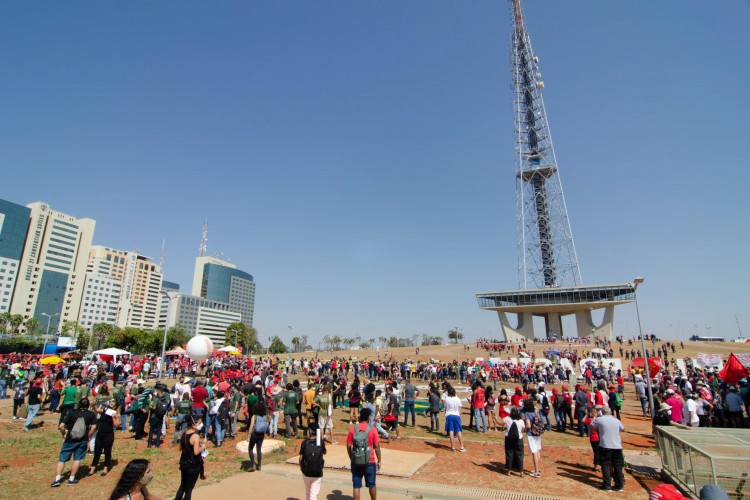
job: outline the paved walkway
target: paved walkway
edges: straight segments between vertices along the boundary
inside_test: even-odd
[[[243,473],[226,479],[216,484],[201,487],[194,490],[193,498],[199,500],[211,500],[224,497],[247,497],[251,492],[253,497],[272,499],[305,500],[305,492],[301,474],[298,467],[285,464],[274,464],[263,467],[262,471]],[[430,499],[453,500],[472,498],[491,498],[511,500],[534,499],[553,499],[554,497],[539,496],[532,494],[502,492],[497,490],[415,482],[411,480],[377,476],[378,500]],[[325,469],[319,500],[352,500],[351,474],[347,472],[332,471]],[[370,497],[364,487],[361,495],[364,500]]]

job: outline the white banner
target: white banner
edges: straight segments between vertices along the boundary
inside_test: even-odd
[[[744,367],[749,368],[750,368],[750,354],[734,354],[743,365]]]
[[[722,357],[720,354],[716,354],[698,353],[696,359],[696,364],[706,367],[718,367],[722,365]]]

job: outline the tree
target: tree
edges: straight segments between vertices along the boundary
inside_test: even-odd
[[[388,339],[388,347],[392,347],[391,348],[395,347],[399,347],[400,340],[397,337],[393,336]]]
[[[287,352],[287,347],[277,335],[271,341],[269,348],[269,353],[274,354],[281,354]]]
[[[311,346],[308,345],[308,337],[307,335],[303,335],[300,340],[301,342],[301,352],[305,352],[306,351],[311,350]]]
[[[340,346],[342,341],[341,337],[337,336],[335,336],[331,338],[331,341],[333,345],[333,350],[340,350]]]
[[[257,339],[257,331],[255,328],[246,326],[243,322],[235,322],[228,326],[225,333],[225,345],[234,345],[242,348],[243,352],[247,353],[258,350],[260,346]]]
[[[453,342],[457,344],[459,340],[464,338],[463,332],[459,329],[455,328],[448,331],[448,338],[455,341]]]
[[[61,330],[61,334],[69,336],[75,338],[80,335],[87,333],[87,329],[79,324],[78,321],[64,321]]]
[[[108,336],[112,334],[117,331],[117,327],[115,325],[106,323],[97,323],[92,326],[92,331],[93,335],[92,340],[95,344],[95,348],[99,349]]]
[[[7,332],[7,327],[9,324],[12,316],[11,316],[10,312],[7,311],[0,314],[0,334],[1,332],[3,334]]]
[[[39,325],[39,321],[35,318],[31,317],[26,320],[26,329],[28,334],[31,335],[35,335]]]
[[[24,320],[24,319],[23,315],[19,314],[14,314],[16,315],[12,315],[10,319],[11,333],[18,333],[19,328],[23,324]]]
[[[378,338],[378,339],[380,343],[381,347],[385,347],[386,343],[388,342],[388,338],[384,336],[382,336]]]
[[[332,348],[332,338],[329,336],[327,335],[323,337],[323,343],[327,345],[328,346],[328,350],[331,350]]]
[[[293,348],[293,352],[299,352],[300,338],[298,337],[293,337],[291,340],[291,344]]]
[[[356,343],[356,339],[352,338],[344,338],[342,341],[345,346],[349,349]]]

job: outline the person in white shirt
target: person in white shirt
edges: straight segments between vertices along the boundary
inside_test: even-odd
[[[700,421],[698,413],[698,406],[696,402],[698,398],[698,394],[685,392],[684,394],[685,402],[683,409],[683,423],[692,427],[699,427]]]
[[[449,436],[450,441],[451,451],[456,451],[454,444],[454,437],[457,437],[460,447],[459,451],[465,452],[466,450],[463,444],[462,435],[461,410],[462,406],[461,399],[457,396],[454,388],[449,383],[442,398],[446,415],[445,429]]]

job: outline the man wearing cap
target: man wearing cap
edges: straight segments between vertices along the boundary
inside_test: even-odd
[[[729,415],[729,421],[732,427],[741,428],[743,423],[743,415],[742,398],[736,386],[734,385],[729,385],[727,389],[728,389],[724,399],[728,409]]]
[[[624,479],[623,472],[624,460],[620,432],[624,430],[624,426],[619,420],[612,416],[610,406],[603,406],[601,410],[602,415],[592,422],[591,426],[598,431],[600,437],[599,446],[600,460],[603,480],[603,484],[600,488],[605,491],[622,491],[624,486]],[[614,489],[612,486],[612,471],[614,471]]]

